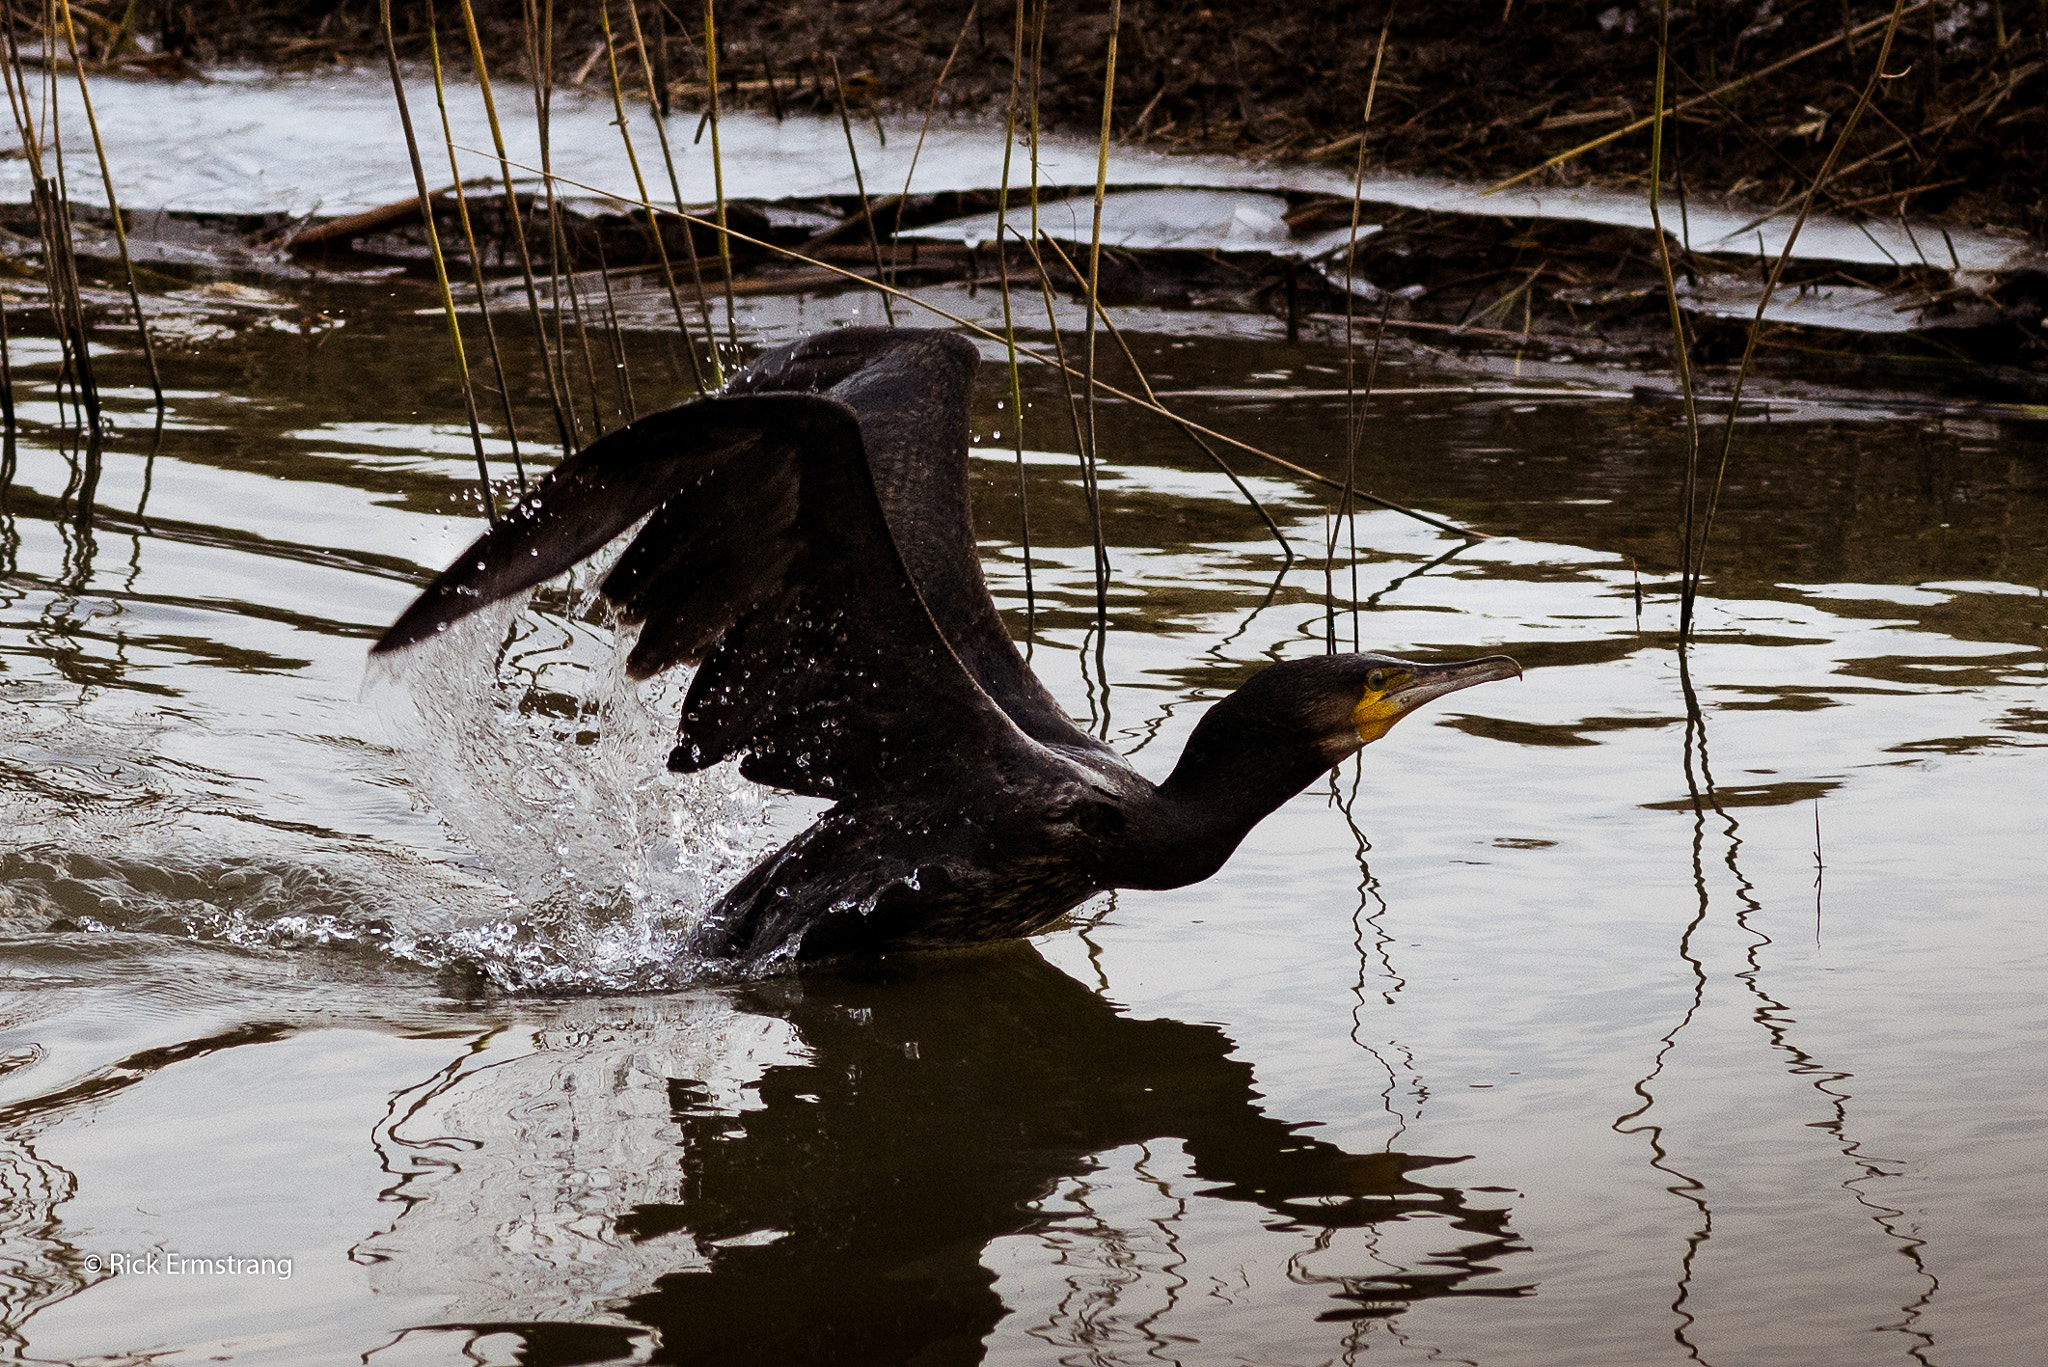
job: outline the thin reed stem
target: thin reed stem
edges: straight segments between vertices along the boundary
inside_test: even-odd
[[[1681,638],[1689,631],[1693,603],[1725,480],[1742,393],[1760,335],[1765,313],[1821,188],[1826,184],[1885,74],[1885,68],[1901,21],[1911,11],[1902,0],[1897,0],[1884,32],[1876,61],[1851,113],[1801,201],[1799,212],[1775,262],[1771,267],[1750,326],[1731,395],[1716,472],[1693,561],[1682,580]]]
[[[1356,504],[1359,494],[1356,483],[1358,457],[1355,451],[1347,461],[1345,501],[1347,509],[1349,548],[1351,567],[1351,597],[1353,605],[1354,650],[1358,644]],[[1388,313],[1391,306],[1391,297],[1383,295],[1381,309],[1377,323],[1360,410],[1360,441],[1362,445],[1365,418],[1375,386],[1377,370],[1382,352]]]
[[[1658,260],[1665,290],[1677,372],[1687,423],[1687,441],[1682,493],[1680,640],[1689,635],[1697,583],[1693,569],[1700,440],[1699,424],[1685,325],[1677,296],[1669,233],[1665,231],[1661,214],[1661,189],[1665,122],[1663,117],[1669,36],[1669,0],[1660,0],[1658,49],[1652,106],[1659,112],[1653,117],[1649,185],[1649,204],[1658,250]]]
[[[1024,458],[1023,401],[1008,261],[1007,216],[1020,89],[1023,75],[1027,0],[1015,0],[1012,77],[1005,121],[1005,140],[997,208],[996,253],[1004,321],[1004,342],[1011,400],[1021,547],[1026,591],[1026,648],[1029,652],[1035,629],[1035,590],[1031,549],[1029,505]],[[0,340],[4,340],[4,320],[0,320]]]
[[[616,115],[616,122],[640,197],[644,202],[651,200],[631,136],[609,14],[609,1],[603,0],[599,8],[611,92]],[[646,210],[647,227],[654,244],[664,280],[673,303],[678,324],[687,333],[681,303],[660,225],[653,209]],[[607,274],[606,291],[609,311],[611,307],[611,285]],[[625,364],[622,343],[619,353],[621,367]],[[633,412],[633,406],[629,400],[626,411]],[[698,389],[702,389],[702,378],[698,375]],[[692,369],[697,370],[693,351]],[[632,8],[634,0],[627,0],[628,8]]]
[[[903,209],[908,205],[912,180],[943,89],[970,29],[978,13],[979,0],[972,0],[955,42],[934,84],[927,110],[907,169],[896,222],[893,226],[890,262],[890,277],[893,281],[900,266],[900,233]],[[1005,161],[1007,166],[1008,153],[1006,148]]]
[[[1094,304],[1102,322],[1120,349],[1147,402],[1159,411],[1165,412],[1226,476],[1249,505],[1260,517],[1279,545],[1286,559],[1291,562],[1294,557],[1293,549],[1277,524],[1238,474],[1228,465],[1203,436],[1199,435],[1190,423],[1167,411],[1160,404],[1128,341],[1098,300]],[[1060,259],[1069,271],[1078,275],[1071,261],[1049,234],[1042,240]]]
[[[1095,380],[1096,360],[1096,319],[1099,306],[1102,213],[1106,194],[1107,166],[1113,119],[1113,104],[1122,0],[1111,0],[1097,163],[1093,200],[1089,269],[1086,283],[1087,309],[1085,328],[1084,385],[1087,403],[1087,436],[1084,459],[1088,468],[1089,507],[1095,545],[1097,616],[1099,625],[1106,625],[1106,597],[1109,569],[1096,475],[1098,456]]]
[[[1872,20],[1802,50],[1745,76],[1723,84],[1694,98],[1678,102],[1667,108],[1661,105],[1652,115],[1637,119],[1620,128],[1572,148],[1491,186],[1481,194],[1490,194],[1509,188],[1542,172],[1650,126],[1659,115],[1669,117],[1729,94],[1868,32],[1888,26],[1895,31],[1898,20],[1928,8],[1938,0],[1921,0],[1888,18]]]
[[[735,230],[728,230],[735,241],[834,274],[867,287],[874,288],[939,317],[968,332],[1000,344],[1003,335],[942,307],[846,268]],[[1094,385],[1102,394],[1142,407],[1183,425],[1204,436],[1243,451],[1298,476],[1331,488],[1342,488],[1341,482],[1261,449],[1245,441],[1184,418],[1104,381],[1097,380]],[[1472,541],[1491,539],[1488,534],[1469,529],[1362,490],[1356,497]],[[1019,344],[1018,355],[1077,377],[1082,373],[1065,362]],[[560,183],[592,193],[631,202],[627,196],[561,175]],[[710,228],[710,222],[697,215],[674,213],[681,220]],[[532,170],[515,162],[517,169]],[[665,215],[676,211],[658,209]]]
[[[0,299],[0,500],[4,500],[5,494],[11,485],[17,465],[17,432],[10,336],[4,299]]]
[[[627,0],[627,8],[652,118],[677,209],[682,210],[685,206],[666,130],[668,108],[665,87],[660,75],[666,64],[661,47],[650,57],[638,14],[638,0]],[[723,386],[724,378],[692,228],[685,224],[684,236],[691,276],[712,363],[714,385]],[[684,307],[671,271],[665,270],[665,278],[695,384],[701,392],[705,387],[705,378],[684,313]],[[656,43],[665,44],[665,25],[658,0],[656,6]],[[656,225],[657,243],[661,239]]]
[[[102,179],[136,327],[149,373],[151,387],[160,422],[165,411],[165,403],[162,380],[139,294],[122,214],[90,94],[69,1],[59,0],[75,76]]]
[[[517,248],[530,313],[565,456],[576,451],[573,422],[566,409],[562,384],[558,381],[554,360],[549,353],[525,228],[519,210],[518,197],[471,0],[460,0],[464,25],[502,177],[509,230]],[[389,22],[389,0],[380,0],[395,85],[399,83],[395,45]],[[544,166],[548,160],[545,124],[541,133]],[[552,220],[552,178],[544,174],[544,184],[549,191]],[[431,208],[423,193],[422,207],[431,222]]]
[[[89,527],[100,470],[101,444],[101,413],[74,246],[75,238],[67,187],[57,88],[55,31],[57,26],[55,0],[45,4],[42,26],[43,54],[44,145],[50,153],[54,179],[39,177],[39,221],[45,235],[47,275],[51,288],[51,305],[73,387],[75,415],[84,440],[78,489],[78,523],[82,531]]]
[[[628,356],[616,306],[611,273],[607,266],[601,239],[597,242],[599,273],[603,288],[608,338],[614,362],[614,374],[625,423],[629,424],[637,418],[637,405],[633,395]]]
[[[398,63],[396,40],[391,20],[391,0],[380,0],[380,17],[384,31],[388,66],[415,182],[423,224],[427,236],[451,344],[457,362],[478,469],[480,495],[489,521],[495,524],[498,518],[467,360],[445,262],[434,219],[431,194],[425,174]]]
[[[432,0],[428,0],[427,11],[429,50],[437,106],[449,162],[458,218],[470,263],[472,282],[500,397],[520,493],[526,492],[527,482],[505,366],[490,311],[483,262],[469,211],[445,93],[445,83]]]
[[[588,335],[573,282],[576,261],[563,224],[552,168],[552,107],[555,33],[553,0],[524,0],[525,41],[541,162],[542,197],[548,224],[549,305],[554,325],[552,353],[548,349],[545,317],[538,328],[541,357],[553,376],[558,365],[562,399],[560,416],[567,416],[569,442],[576,450],[583,446],[576,413],[573,376],[563,304],[565,293],[570,303],[569,317],[574,320],[591,400],[595,435],[602,435],[603,427]]]
[[[718,52],[713,0],[704,0],[704,59],[707,76],[707,112],[711,137],[716,214],[720,259],[724,281],[728,343],[736,353],[739,346],[736,328],[736,306],[734,293],[731,251],[720,139],[720,113],[717,64]]]
[[[891,328],[896,323],[873,216],[873,208],[869,201],[850,124],[841,74],[836,55],[828,54],[841,123],[848,150],[860,205],[860,216],[865,225],[876,275],[876,283],[884,288],[883,300],[886,317]]]
[[[1084,481],[1084,494],[1087,488],[1088,469],[1085,459],[1085,435],[1079,410],[1080,402],[1072,384],[1078,373],[1068,362],[1062,333],[1058,325],[1054,296],[1047,270],[1037,242],[1028,244],[1036,269],[1048,322],[1048,331],[1052,337],[1066,399],[1065,405]],[[1029,354],[1027,349],[1019,348],[1020,353]]]

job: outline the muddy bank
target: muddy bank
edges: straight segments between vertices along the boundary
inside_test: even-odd
[[[1392,24],[1351,245],[1357,111],[1378,30],[1310,6],[1230,31],[1210,12],[1126,6],[1101,292],[1109,304],[1263,312],[1299,334],[1338,327],[1397,346],[1668,366],[1671,331],[1643,182],[1646,132],[1628,133],[1497,193],[1488,184],[1638,119],[1646,103],[1615,96],[1647,38],[1648,12],[1612,7],[1585,21],[1543,6],[1472,15],[1458,38],[1429,39],[1456,7]],[[720,78],[733,281],[729,293],[715,233],[668,219],[659,234],[624,204],[573,186],[629,186],[593,10],[562,4],[552,39],[554,203],[527,176],[519,203],[527,256],[551,279],[611,268],[631,327],[638,293],[663,293],[663,255],[700,322],[729,298],[859,289],[878,276],[901,288],[1039,278],[1071,298],[1081,281],[1058,247],[1016,238],[998,255],[993,217],[1003,138],[989,117],[1009,101],[1014,10],[827,5],[800,31],[786,11],[737,3],[722,11]],[[182,84],[104,78],[100,102],[138,255],[155,271],[218,277],[399,271],[428,282],[431,258],[404,160],[369,4],[209,6],[206,24],[180,24],[178,5],[135,6],[136,26],[86,24],[102,71],[196,77]],[[1769,308],[1754,365],[1766,371],[1928,386],[1981,398],[2037,403],[2048,393],[2048,254],[1965,221],[1977,209],[2010,226],[2037,179],[1989,178],[1877,203],[1859,189],[1909,167],[1860,141],[1873,131],[1948,123],[1920,148],[1981,167],[1992,129],[1998,157],[2032,156],[2039,34],[1974,10],[1909,6],[1876,100],[1838,164]],[[1849,10],[1823,25],[1810,4],[1674,54],[1711,99],[1674,78],[1665,217],[1693,360],[1708,371],[1741,355],[1765,277],[1796,215],[1770,212],[1833,146],[1827,90],[1859,95],[1884,22]],[[1046,124],[1040,195],[1052,239],[1085,243],[1073,205],[1090,192],[1105,26],[1050,10],[1038,74]],[[647,5],[641,15],[688,198],[701,207],[713,191],[707,147],[689,133],[706,103],[700,35]],[[525,79],[533,57],[515,5],[484,6],[479,29],[502,92],[515,165],[539,163]],[[469,209],[487,276],[521,294],[515,236],[486,157],[472,158]],[[14,272],[33,279],[37,223],[22,176],[0,166]],[[105,215],[77,208],[86,279],[122,314]],[[395,5],[400,50],[423,82],[427,8]],[[1807,124],[1766,150],[1775,90],[1802,89]],[[439,235],[465,279],[460,205],[450,185],[434,201]],[[985,117],[942,122],[926,146],[914,130],[957,41],[940,106]],[[473,83],[460,82],[457,144],[488,146]],[[1447,134],[1454,116],[1520,99],[1536,112]],[[443,59],[465,66],[459,6],[437,12]],[[1996,77],[2001,93],[1969,120],[1951,119],[1953,98]],[[315,71],[272,77],[207,63],[253,58]],[[1712,6],[1681,10],[1675,32],[1718,33]],[[847,173],[847,138],[861,143],[868,198]],[[851,129],[843,140],[833,59],[843,74]],[[1548,32],[1552,50],[1541,62],[1520,47]],[[645,88],[628,43],[621,74]],[[1282,68],[1288,50],[1328,67]],[[1456,180],[1398,167],[1453,168]],[[576,286],[605,298],[603,275]]]
[[[1126,0],[1121,7],[1113,124],[1119,139],[1154,146],[1350,164],[1383,23],[1387,34],[1369,145],[1373,165],[1494,180],[1519,173],[1648,115],[1652,99],[1660,8],[1647,0],[1569,4],[1471,0],[1387,9],[1333,0],[1213,7],[1181,0]],[[1884,219],[1909,211],[2048,234],[2048,12],[2036,3],[1907,3],[1883,81],[1821,194],[1824,205]],[[1669,100],[1684,105],[1667,136],[1671,186],[1778,206],[1812,181],[1872,72],[1890,5],[1806,0],[1672,4]],[[718,6],[722,102],[777,111],[833,107],[827,59],[836,58],[856,108],[965,110],[1001,109],[1011,97],[1015,0],[867,0],[811,5],[731,0]],[[126,12],[139,16],[114,61],[311,64],[370,61],[381,54],[374,0],[161,0],[137,7],[107,2],[101,52]],[[1098,125],[1109,30],[1107,5],[1047,7],[1041,61],[1026,60],[1047,125],[1093,132]],[[641,5],[655,67],[679,108],[706,103],[699,7]],[[547,63],[561,85],[604,80],[597,5],[561,0]],[[1648,168],[1648,132],[1638,130],[1542,173],[1553,184],[1641,185]],[[479,0],[476,11],[490,60],[509,78],[532,70],[517,0]],[[427,4],[394,0],[403,55],[426,56]],[[458,0],[442,0],[434,11],[450,61],[466,63]]]

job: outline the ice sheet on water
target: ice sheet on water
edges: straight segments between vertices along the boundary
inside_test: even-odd
[[[1294,236],[1284,218],[1288,203],[1279,195],[1242,191],[1183,188],[1121,191],[1104,196],[1100,238],[1104,247],[1144,250],[1162,249],[1264,253],[1313,259],[1345,248],[1352,238],[1348,227]],[[1094,231],[1092,196],[1078,196],[1039,205],[1037,212],[1037,230],[1063,242],[1088,243]],[[976,246],[996,240],[999,216],[990,212],[904,232],[901,237],[962,242]],[[1029,209],[1019,207],[1005,214],[1009,231],[1029,236]],[[1360,240],[1378,231],[1377,225],[1360,224]]]
[[[1996,307],[1972,301],[1944,313],[1929,306],[1925,297],[1902,297],[1877,290],[1850,286],[1825,286],[1805,289],[1782,287],[1773,294],[1765,315],[1767,321],[1869,333],[1900,333],[1931,328],[1973,327],[1994,322],[2002,316]],[[1754,317],[1763,287],[1759,281],[1724,278],[1707,279],[1681,289],[1681,306],[1709,316],[1747,320]]]
[[[127,209],[239,214],[342,215],[410,196],[414,187],[390,83],[380,72],[366,70],[280,76],[228,71],[203,84],[100,77],[92,90],[117,189]],[[844,135],[837,119],[736,112],[720,122],[726,194],[773,202],[855,193]],[[1816,215],[1802,229],[1796,254],[1803,259],[1998,272],[2041,260],[2025,240],[1987,232]],[[1587,222],[1648,229],[1652,223],[1644,196],[1597,188],[1515,186],[1492,194],[1483,185],[1430,176],[1373,173],[1362,187],[1366,201],[1438,212]],[[899,120],[884,147],[869,124],[853,130],[867,184],[877,196],[903,188],[916,155],[913,191],[993,189],[1000,181],[1004,158],[1000,123],[964,119],[939,122],[921,142],[916,121]],[[1349,198],[1354,188],[1351,167],[1336,165],[1275,166],[1218,156],[1173,156],[1142,148],[1114,147],[1108,160],[1108,183],[1126,187],[1292,190]],[[610,194],[629,195],[635,182],[606,93],[558,91],[551,121],[552,163],[558,175]],[[1693,251],[1775,255],[1790,233],[1791,213],[1754,224],[1755,208],[1693,199],[1670,227]],[[75,87],[62,81],[56,87],[73,197],[92,204],[104,201]],[[1037,184],[1087,187],[1097,178],[1093,141],[1054,134],[1040,140]],[[696,204],[713,198],[710,144],[693,141],[696,113],[678,109],[669,129],[683,195]],[[452,181],[430,80],[414,75],[406,86],[429,177],[438,185]],[[540,150],[529,109],[509,85],[498,94],[510,161],[537,168]],[[448,88],[448,117],[459,147],[489,150],[492,138],[474,85]],[[30,173],[24,160],[0,158],[0,201],[27,203]],[[635,150],[658,161],[651,116],[633,104]],[[474,149],[457,155],[463,177],[495,175],[494,157]],[[1013,185],[1032,181],[1022,152],[1010,158]]]

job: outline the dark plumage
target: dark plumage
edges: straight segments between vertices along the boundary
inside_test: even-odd
[[[565,461],[431,585],[373,648],[384,653],[418,642],[472,611],[562,573],[644,518],[649,519],[601,586],[623,621],[641,628],[627,665],[635,678],[695,664],[670,769],[689,773],[738,756],[742,775],[765,784],[836,801],[815,824],[759,864],[708,913],[693,949],[751,970],[872,950],[948,945],[1029,934],[1102,889],[1180,887],[1213,874],[1257,822],[1429,697],[1521,672],[1506,656],[1432,666],[1372,654],[1322,656],[1270,665],[1203,716],[1170,778],[1156,786],[1073,724],[1015,650],[987,594],[972,533],[967,488],[968,394],[977,352],[957,335],[910,330],[844,329],[768,352],[719,393],[636,421]]]

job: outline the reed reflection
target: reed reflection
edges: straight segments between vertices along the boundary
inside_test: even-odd
[[[1742,829],[1711,772],[1706,714],[1693,679],[1688,648],[1680,643],[1676,655],[1678,681],[1685,706],[1682,765],[1691,816],[1690,877],[1697,904],[1676,945],[1691,984],[1688,1003],[1678,1020],[1661,1037],[1649,1071],[1632,1088],[1641,1102],[1612,1122],[1616,1133],[1644,1136],[1650,1148],[1650,1165],[1672,1180],[1667,1189],[1693,1207],[1698,1223],[1686,1237],[1671,1305],[1674,1340],[1693,1361],[1709,1362],[1700,1345],[1701,1316],[1692,1309],[1695,1267],[1701,1250],[1714,1236],[1715,1199],[1709,1182],[1678,1167],[1666,1126],[1654,1118],[1656,1084],[1684,1032],[1707,1004],[1713,978],[1695,941],[1712,916],[1714,901],[1709,845],[1716,825],[1724,845],[1719,861],[1731,878],[1736,901],[1731,923],[1749,938],[1733,976],[1754,1000],[1749,1013],[1789,1074],[1806,1080],[1824,1099],[1827,1117],[1807,1124],[1827,1135],[1856,1172],[1840,1185],[1913,1266],[1920,1293],[1900,1307],[1898,1319],[1871,1327],[1906,1337],[1906,1355],[1924,1364],[1933,1339],[1919,1324],[1941,1283],[1922,1254],[1927,1242],[1912,1233],[1901,1210],[1877,1200],[1865,1188],[1873,1181],[1902,1175],[1903,1163],[1871,1155],[1850,1131],[1848,1084],[1855,1075],[1824,1064],[1794,1041],[1795,1014],[1765,986],[1764,951],[1775,942],[1754,920],[1766,909],[1741,865]]]

